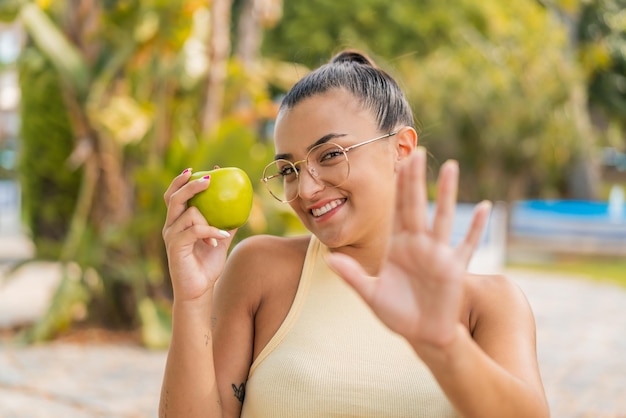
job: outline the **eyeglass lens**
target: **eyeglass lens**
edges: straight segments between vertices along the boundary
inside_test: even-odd
[[[298,193],[300,170],[303,164],[311,177],[320,184],[330,187],[338,187],[347,180],[349,173],[349,165],[346,153],[342,147],[333,143],[325,143],[317,146],[310,150],[307,156],[306,162],[292,163],[286,160],[276,160],[265,168],[264,181],[271,194],[280,201],[287,202],[295,199]]]

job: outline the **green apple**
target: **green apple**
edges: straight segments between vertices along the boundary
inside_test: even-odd
[[[251,182],[245,171],[235,167],[225,167],[207,171],[194,172],[188,181],[196,180],[210,174],[210,183],[208,188],[200,192],[191,198],[188,203],[198,209],[210,225],[223,230],[230,230],[241,227],[247,220],[251,210],[253,198],[253,191]]]

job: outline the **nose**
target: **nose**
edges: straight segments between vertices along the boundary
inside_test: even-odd
[[[307,199],[312,197],[317,193],[325,187],[322,182],[318,180],[318,174],[315,167],[306,167],[306,169],[300,171],[299,178],[299,196],[304,199]]]

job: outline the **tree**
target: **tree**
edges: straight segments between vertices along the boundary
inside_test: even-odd
[[[454,0],[436,1],[400,1],[368,0],[358,3],[318,0],[307,2],[289,2],[285,4],[285,18],[265,36],[264,51],[268,56],[315,65],[325,62],[332,53],[345,46],[361,48],[372,55],[403,83],[421,126],[421,140],[433,154],[433,173],[446,158],[458,158],[462,168],[461,200],[475,200],[483,198],[510,200],[532,197],[584,197],[569,186],[568,177],[581,160],[585,161],[593,156],[593,143],[585,140],[594,135],[584,121],[587,116],[584,106],[583,79],[574,59],[569,55],[567,31],[547,10],[532,0],[518,2]],[[585,177],[591,185],[582,192],[588,198],[595,195],[596,179],[592,171]]]
[[[31,40],[21,62],[22,88],[32,92],[22,106],[24,149],[21,172],[25,182],[46,178],[50,185],[47,190],[28,188],[33,201],[54,204],[49,193],[57,190],[63,176],[79,182],[78,192],[59,194],[74,200],[70,215],[56,219],[57,235],[49,238],[61,242],[57,252],[43,252],[40,243],[42,229],[35,227],[45,214],[41,207],[30,204],[31,226],[39,256],[57,257],[64,267],[64,276],[48,315],[29,332],[29,339],[48,338],[71,324],[75,319],[84,319],[100,325],[134,327],[141,321],[145,330],[158,330],[145,336],[154,343],[159,336],[159,324],[148,320],[166,280],[158,227],[163,211],[157,196],[161,195],[167,170],[161,163],[168,151],[171,132],[151,132],[159,115],[158,127],[166,130],[172,125],[171,112],[177,97],[163,97],[177,89],[185,96],[177,70],[178,58],[172,51],[186,38],[187,22],[180,24],[194,9],[173,13],[173,7],[146,8],[137,3],[99,3],[88,0],[72,0],[65,4],[54,3],[45,11],[33,3],[21,2],[18,15]],[[36,126],[28,122],[42,109],[33,106],[45,91],[28,90],[35,82],[33,67],[42,61],[49,70],[43,76],[56,92],[51,98],[59,115],[54,120],[38,118],[42,123]],[[40,158],[41,148],[38,144],[58,121],[69,121],[65,137],[70,139],[70,148],[64,151],[57,143],[47,143],[57,151],[55,160],[46,160],[56,167],[46,169],[35,161]],[[167,28],[159,33],[159,24]],[[150,76],[157,70],[160,76]]]
[[[608,131],[609,144],[621,149],[626,148],[626,0],[595,0],[581,3],[577,25],[576,36],[580,46],[578,55],[588,78],[588,90],[589,104],[596,117],[596,121],[604,131]]]
[[[38,94],[52,92],[59,117],[21,130],[34,141],[25,140],[24,164],[35,168],[21,171],[25,178],[49,178],[55,185],[61,174],[79,182],[78,193],[67,197],[71,203],[67,222],[57,220],[58,236],[53,237],[60,249],[51,255],[60,260],[64,268],[64,277],[47,316],[29,331],[27,337],[35,340],[49,338],[78,321],[102,326],[135,328],[141,326],[145,344],[164,345],[168,341],[169,278],[160,234],[165,212],[162,196],[171,179],[185,168],[206,169],[215,165],[245,167],[252,178],[258,178],[270,151],[267,144],[259,140],[258,125],[250,122],[270,117],[274,106],[261,81],[246,112],[232,105],[250,87],[237,78],[228,55],[221,52],[217,61],[214,38],[218,28],[207,30],[213,11],[197,0],[178,2],[69,0],[50,3],[46,9],[28,1],[16,1],[11,16],[20,20],[29,34],[29,46],[22,56],[22,86],[34,98],[25,102],[21,112],[25,121],[34,117],[39,109],[32,104],[46,101]],[[67,148],[51,144],[58,151],[53,174],[37,171],[37,140],[45,139],[51,123],[65,120]],[[257,196],[251,220],[240,231],[238,239],[257,232],[281,233],[293,225],[287,224],[272,230],[272,217],[284,217],[283,211],[263,210],[265,199]],[[34,67],[43,63],[50,90],[42,91],[28,88],[36,81]],[[214,114],[209,124],[202,115],[210,95]],[[39,202],[50,198],[45,189],[35,189]],[[31,227],[43,214],[33,206]],[[219,77],[209,76],[212,66],[219,66]],[[220,33],[230,32],[230,25],[227,19]],[[219,45],[230,51],[229,41]]]

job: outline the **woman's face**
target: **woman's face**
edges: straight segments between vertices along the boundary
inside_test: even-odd
[[[305,169],[300,169],[300,194],[290,204],[305,226],[326,245],[331,248],[349,245],[365,245],[368,239],[385,234],[391,223],[392,210],[395,203],[395,166],[398,154],[394,145],[396,138],[392,136],[354,149],[347,153],[350,166],[349,178],[338,187],[327,187],[315,181]],[[343,90],[333,90],[326,93],[307,98],[292,108],[281,112],[277,119],[275,135],[276,154],[293,162],[304,159],[309,148],[319,140],[331,137],[330,141],[346,147],[386,134],[378,130],[375,118],[371,111],[364,109],[353,95]]]

